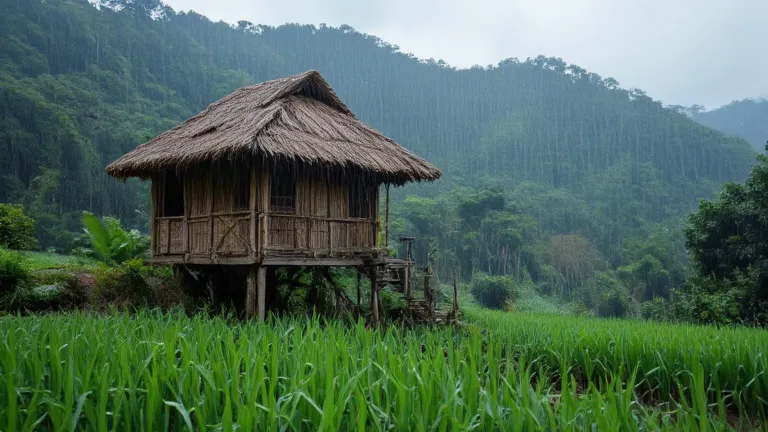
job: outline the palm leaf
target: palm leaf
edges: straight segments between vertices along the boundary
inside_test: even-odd
[[[110,236],[107,229],[99,218],[91,213],[87,212],[83,212],[83,223],[85,227],[84,230],[89,237],[92,249],[96,252],[103,261],[109,261],[111,257],[110,250]]]

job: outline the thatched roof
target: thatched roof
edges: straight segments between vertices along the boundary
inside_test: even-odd
[[[179,170],[205,161],[242,156],[262,156],[267,160],[286,159],[313,165],[329,165],[344,169],[355,167],[378,176],[384,181],[400,184],[410,181],[437,180],[442,173],[435,167],[357,119],[317,71],[309,71],[301,74],[241,88],[213,103],[204,111],[119,158],[106,168],[108,174],[122,179],[135,176],[147,178],[158,172],[173,169]]]

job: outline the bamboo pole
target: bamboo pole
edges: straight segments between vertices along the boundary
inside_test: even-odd
[[[361,274],[359,270],[358,269],[357,276],[357,304],[358,310],[359,310],[361,302],[361,290],[360,286],[361,282]]]
[[[379,312],[378,303],[379,305],[378,296],[378,284],[376,272],[376,268],[372,267],[369,275],[371,283],[371,300],[372,320],[373,324],[379,324]]]
[[[385,227],[385,247],[388,248],[389,246],[389,224],[390,202],[390,196],[389,192],[390,186],[388,182],[386,185],[386,204]]]
[[[246,318],[249,319],[253,318],[255,314],[256,304],[256,299],[257,271],[255,266],[251,266],[248,270],[247,278],[246,295]]]
[[[266,266],[258,266],[256,282],[257,288],[257,314],[260,321],[264,321],[266,316]]]

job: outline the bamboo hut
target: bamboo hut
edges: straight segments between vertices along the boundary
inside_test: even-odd
[[[434,181],[442,175],[437,168],[357,119],[316,70],[241,88],[213,103],[205,110],[119,158],[106,168],[108,174],[120,179],[135,177],[151,181],[151,240],[152,262],[167,264],[232,265],[249,267],[246,309],[252,315],[258,297],[258,315],[264,317],[265,268],[269,266],[376,266],[384,257],[382,245],[378,245],[380,188],[385,185],[388,220],[389,185],[401,185],[413,181]]]

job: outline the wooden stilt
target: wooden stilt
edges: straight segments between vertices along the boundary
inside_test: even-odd
[[[259,320],[264,320],[266,316],[266,272],[267,268],[264,266],[258,266],[256,282],[257,290],[257,313]]]
[[[361,302],[361,290],[360,286],[361,282],[361,274],[358,270],[357,275],[357,304],[358,310],[359,310]]]
[[[250,319],[254,317],[256,306],[256,298],[257,272],[256,267],[250,266],[248,270],[247,279],[247,287],[245,310],[246,308],[246,318]]]
[[[371,291],[371,299],[372,321],[375,325],[379,323],[379,317],[378,284],[375,267],[370,271]]]
[[[386,184],[386,204],[385,227],[385,247],[388,248],[389,244],[389,220],[390,198],[389,191],[390,187],[389,184]]]
[[[404,270],[404,279],[403,277],[404,291],[405,297],[408,301],[411,297],[411,268],[410,261],[406,266]]]

